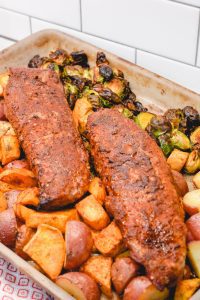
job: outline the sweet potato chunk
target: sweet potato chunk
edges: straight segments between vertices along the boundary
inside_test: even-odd
[[[66,210],[54,212],[38,212],[30,213],[25,220],[26,224],[26,226],[33,228],[37,228],[40,224],[47,224],[54,227],[58,229],[63,233],[65,233],[66,224],[68,221],[75,220],[79,220],[79,218],[76,209],[68,209]]]
[[[0,212],[1,212],[7,209],[7,203],[6,199],[4,195],[4,193],[0,192]]]
[[[33,187],[37,185],[37,181],[32,171],[25,169],[10,169],[8,170],[4,170],[4,171],[0,173],[0,181],[2,181],[8,184],[15,185],[13,186],[18,186],[22,188],[26,188]]]
[[[109,297],[113,296],[112,295],[111,286],[111,272],[112,258],[100,255],[98,256],[94,256],[89,258],[87,262],[82,266],[81,271],[82,271],[87,274],[95,280],[99,285],[103,293]]]
[[[77,210],[80,215],[86,224],[87,224],[92,228],[96,230],[100,230],[104,228],[109,224],[110,220],[108,215],[104,209],[99,202],[95,199],[93,195],[91,195],[85,198],[76,205]]]
[[[20,146],[17,137],[13,135],[3,135],[0,140],[1,156],[1,160],[3,165],[7,164],[12,161],[18,159],[20,156]]]
[[[32,214],[36,212],[32,209],[26,207],[26,206],[19,204],[15,204],[14,206],[14,210],[16,215],[20,220],[25,222],[29,217]]]
[[[36,262],[52,280],[55,280],[61,272],[64,263],[65,255],[65,242],[61,232],[57,228],[44,224],[39,225],[36,233],[33,237],[23,249],[24,252],[32,258],[32,260]]]
[[[12,126],[9,122],[5,121],[0,121],[0,138],[5,135],[14,135],[12,136],[16,135],[16,134]]]
[[[175,295],[174,300],[189,300],[194,293],[200,286],[200,279],[198,278],[194,278],[196,279],[191,279],[179,281],[176,287]]]
[[[173,171],[174,170],[180,172],[184,166],[188,158],[189,154],[189,153],[181,151],[182,150],[174,149],[170,155],[167,160],[167,162]]]
[[[29,257],[23,250],[24,246],[26,245],[33,236],[35,233],[35,231],[33,229],[29,228],[25,225],[23,223],[18,229],[17,237],[15,247],[15,252],[21,257],[26,260],[30,259],[29,258]]]
[[[39,200],[39,189],[36,187],[32,188],[29,188],[23,191],[19,194],[17,199],[17,203],[19,203],[23,205],[31,205],[36,207],[38,206],[40,201]]]
[[[120,231],[118,227],[115,223],[114,221],[111,223],[105,228],[97,235],[96,236],[94,240],[96,248],[97,248],[99,252],[106,256],[115,256],[121,250],[122,246],[122,236]]]
[[[23,190],[24,188],[20,186],[9,184],[5,182],[1,181],[0,182],[0,191],[5,193],[6,192],[13,190]]]
[[[106,193],[105,188],[100,178],[96,177],[94,177],[91,182],[89,186],[89,191],[96,199],[97,200],[102,204],[103,204],[106,196]]]

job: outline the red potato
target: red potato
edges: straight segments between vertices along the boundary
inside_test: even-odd
[[[180,172],[173,170],[172,169],[172,174],[178,191],[179,195],[182,197],[189,191],[187,183],[184,177]]]
[[[0,242],[9,247],[12,248],[15,246],[17,231],[17,224],[15,215],[13,209],[8,209],[0,213]]]
[[[187,227],[186,241],[188,243],[194,240],[195,240],[191,232],[190,233],[190,229],[189,231]]]
[[[193,215],[199,212],[200,212],[200,189],[196,190],[194,190],[187,193],[183,198],[183,205],[184,209],[189,215]]]
[[[109,297],[102,293],[100,299],[101,300],[120,300],[121,298],[114,292],[112,292],[112,297]]]
[[[16,203],[17,202],[17,198],[19,194],[21,191],[16,190],[12,190],[10,191],[9,191],[5,193],[4,192],[5,200],[6,198],[8,208],[13,208],[13,207]]]
[[[123,300],[153,300],[163,300],[167,299],[169,295],[169,291],[165,288],[162,292],[157,289],[146,276],[138,276],[140,277],[133,278],[126,288],[124,293]]]
[[[32,229],[28,227],[24,224],[18,228],[17,239],[16,237],[15,251],[19,256],[26,260],[29,260],[29,256],[23,251],[24,246],[28,243],[35,233],[36,232]]]
[[[186,225],[190,235],[189,234],[189,238],[190,238],[194,240],[200,240],[200,213],[198,213],[192,216],[187,220]]]
[[[191,265],[197,277],[200,278],[200,241],[191,241],[193,242],[188,243],[188,257]]]
[[[70,272],[59,276],[56,280],[56,284],[58,285],[65,290],[75,298],[75,299],[80,300],[99,300],[100,298],[100,293],[96,282],[89,276],[88,275],[81,272]]]
[[[92,251],[93,245],[93,240],[91,232],[87,225],[82,222],[78,221],[69,221],[66,225],[65,237],[66,247],[66,255],[64,267],[66,269],[73,269],[78,267],[88,259]]]
[[[113,264],[111,270],[111,278],[116,291],[119,294],[123,291],[126,286],[130,281],[131,279],[137,275],[138,271],[140,266],[134,261],[130,258],[128,257],[124,257],[122,258],[117,258]]]
[[[21,159],[23,160],[15,160],[9,163],[4,166],[4,170],[11,169],[26,169],[30,170],[30,167],[28,163],[25,159]]]

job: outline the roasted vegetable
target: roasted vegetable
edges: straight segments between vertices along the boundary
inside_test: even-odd
[[[199,114],[197,110],[190,106],[186,106],[183,110],[184,115],[187,121],[187,125],[188,129],[190,129],[194,127],[195,126],[199,126],[200,124],[200,118]]]
[[[44,69],[49,69],[54,71],[58,74],[60,74],[60,70],[58,65],[56,63],[52,62],[44,62],[46,63],[42,64],[41,68]]]
[[[23,250],[32,260],[36,262],[49,277],[54,281],[60,274],[64,263],[65,255],[65,242],[61,232],[57,229],[48,225],[41,224],[38,228],[36,233],[26,245]]]
[[[88,190],[95,198],[97,200],[102,204],[103,204],[106,197],[106,191],[104,186],[100,178],[96,177],[94,177],[91,182],[89,186],[89,189]]]
[[[12,248],[15,246],[17,231],[17,224],[15,215],[13,209],[8,209],[1,212],[0,213],[0,242],[7,246]]]
[[[193,182],[195,186],[199,189],[200,189],[200,172],[198,172],[193,178]]]
[[[92,106],[90,102],[89,102],[87,97],[83,97],[77,100],[72,114],[77,128],[78,128],[81,133],[82,133],[85,131],[88,117],[93,111],[92,110]]]
[[[98,66],[102,64],[109,64],[108,59],[107,61],[106,55],[102,52],[98,51],[100,52],[97,52],[96,61],[96,65]]]
[[[36,55],[29,61],[28,66],[30,68],[37,68],[41,67],[42,64],[44,60],[45,59],[39,56],[40,55]]]
[[[172,145],[176,148],[180,149],[181,150],[187,150],[191,148],[190,140],[189,139],[185,134],[178,130],[173,130],[172,132],[171,141]]]
[[[123,108],[122,110],[122,114],[127,118],[133,119],[133,115],[134,116],[132,112],[128,109],[127,108]]]
[[[200,144],[200,126],[198,127],[191,133],[190,138],[191,141],[193,145],[198,144]]]
[[[200,241],[193,241],[188,244],[188,257],[191,264],[197,277],[200,278]]]
[[[146,129],[146,128],[150,122],[151,120],[154,116],[154,114],[147,112],[142,112],[138,114],[135,120],[135,121],[142,129]]]
[[[174,148],[174,146],[172,144],[171,139],[171,135],[168,133],[160,135],[158,138],[157,137],[159,145],[166,157],[168,157],[170,153],[171,153]]]
[[[3,135],[0,140],[1,157],[1,161],[3,165],[7,164],[17,159],[19,159],[20,155],[20,146],[17,137],[14,135]]]
[[[182,110],[180,109],[170,109],[166,111],[164,115],[167,119],[168,120],[172,123],[174,128],[177,129],[179,129],[179,126],[184,118],[184,114]]]
[[[112,68],[108,65],[107,64],[103,64],[99,66],[99,74],[103,77],[105,81],[107,81],[111,80],[113,76],[113,72]]]
[[[72,61],[72,65],[79,65],[85,68],[89,67],[88,62],[88,58],[85,52],[83,51],[76,51],[71,53]]]
[[[175,293],[174,300],[189,300],[194,293],[200,286],[200,279],[196,278],[192,279],[184,280],[182,280],[178,282]]]
[[[37,181],[35,176],[32,171],[25,169],[7,169],[0,173],[0,181],[2,181],[8,184],[19,186],[19,187],[24,188],[33,187],[37,185]]]
[[[187,161],[185,165],[185,171],[190,174],[193,174],[197,172],[200,168],[200,155],[198,150],[193,150],[189,155]]]
[[[171,132],[172,128],[172,126],[170,122],[165,118],[167,117],[161,116],[156,116],[152,117],[148,126],[147,125],[147,130],[150,134],[151,135],[157,138],[158,137],[163,134],[170,132]]]
[[[109,89],[118,96],[119,96],[121,100],[125,99],[129,95],[130,91],[128,82],[124,79],[120,78],[113,78],[113,79],[109,81],[104,83],[105,88],[107,88]]]
[[[180,150],[176,149],[174,149],[170,155],[167,160],[167,163],[170,165],[171,169],[175,170],[179,172],[180,172],[186,163],[187,160],[189,155],[187,152],[184,152]]]
[[[50,60],[51,60],[58,65],[64,65],[70,62],[70,58],[67,52],[63,49],[56,49],[55,51],[51,51],[49,55]]]

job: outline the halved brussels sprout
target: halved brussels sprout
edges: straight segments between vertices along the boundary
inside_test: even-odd
[[[198,111],[191,106],[187,106],[183,108],[184,115],[187,120],[187,125],[188,127],[199,126],[200,124],[200,117]]]
[[[59,65],[63,65],[65,63],[69,63],[69,56],[67,52],[63,49],[56,49],[55,51],[51,51],[49,55],[49,58],[54,62]]]
[[[62,75],[63,78],[74,76],[78,76],[82,77],[83,75],[83,68],[81,66],[77,65],[74,66],[68,65],[64,67]]]
[[[146,129],[146,128],[150,122],[151,120],[155,115],[151,113],[147,112],[140,112],[135,119],[135,121],[142,129]]]
[[[191,148],[191,144],[189,139],[185,134],[180,131],[175,129],[174,131],[173,129],[171,140],[172,145],[176,148],[177,148],[181,150],[187,150]]]
[[[165,156],[168,157],[174,148],[172,144],[171,143],[170,138],[170,134],[167,133],[167,134],[160,135],[158,138],[158,140],[160,147],[162,150]]]
[[[157,138],[159,136],[168,132],[171,132],[172,128],[171,123],[163,116],[155,115],[157,116],[152,117],[149,124],[147,128],[147,130],[149,133],[151,135]]]
[[[129,109],[125,108],[122,110],[122,114],[127,118],[133,119],[131,118],[133,118],[133,114]]]
[[[49,69],[54,71],[58,74],[60,74],[60,70],[58,65],[56,63],[52,62],[46,62],[40,66],[42,67],[40,68],[45,69]]]
[[[113,78],[111,81],[107,82],[104,83],[105,88],[109,88],[111,90],[121,98],[122,100],[127,97],[130,92],[129,86],[126,80],[125,80],[121,78]]]
[[[96,64],[98,66],[102,64],[109,64],[109,63],[107,59],[105,54],[104,53],[99,51],[98,53],[97,51]]]
[[[198,127],[194,130],[190,136],[190,139],[193,145],[198,144],[200,144],[200,126]]]
[[[187,161],[185,165],[185,171],[190,174],[194,174],[195,173],[199,170],[200,166],[200,158],[199,151],[197,150],[193,150],[189,155]]]
[[[103,64],[99,66],[99,74],[103,77],[105,81],[107,81],[111,80],[113,76],[113,72],[112,68],[108,65],[107,64]]]
[[[94,67],[93,70],[93,82],[94,84],[99,83],[103,83],[104,81],[104,79],[102,75],[100,75],[99,68],[100,67]]]

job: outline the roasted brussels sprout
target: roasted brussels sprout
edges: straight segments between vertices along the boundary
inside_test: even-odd
[[[63,65],[69,63],[70,63],[70,58],[67,52],[63,49],[56,49],[55,51],[51,51],[49,55],[50,60],[54,62],[58,65]]]
[[[160,147],[162,150],[164,154],[164,155],[168,157],[174,148],[171,142],[170,138],[170,134],[168,133],[166,134],[160,135],[158,138],[158,140]]]
[[[113,75],[116,77],[124,78],[124,73],[120,70],[116,68],[111,69],[113,70]]]
[[[50,69],[54,71],[58,74],[60,74],[60,70],[58,65],[56,63],[52,62],[47,62],[43,64],[42,64],[41,68],[44,69]]]
[[[193,174],[197,172],[200,168],[200,154],[198,150],[193,150],[189,155],[187,161],[185,165],[185,171],[190,174]]]
[[[193,145],[198,144],[200,144],[200,126],[198,127],[194,130],[190,136],[190,139]]]
[[[85,68],[88,68],[89,67],[88,62],[88,58],[85,52],[83,51],[75,51],[77,52],[73,52],[71,53],[72,61],[72,65],[79,65]]]
[[[69,104],[70,108],[73,109],[76,101],[79,95],[79,91],[77,87],[74,85],[68,82],[65,82],[64,84],[64,88],[65,94]]]
[[[187,121],[187,127],[192,128],[190,127],[199,126],[200,124],[200,118],[199,114],[197,110],[190,106],[185,106],[187,107],[183,108],[183,112],[185,117]]]
[[[100,98],[98,95],[93,93],[92,95],[92,93],[88,95],[87,98],[89,102],[90,102],[92,106],[94,111],[95,111],[99,108],[101,107],[101,103]]]
[[[189,139],[185,134],[180,131],[176,129],[172,131],[171,142],[174,147],[179,149],[182,150],[187,150],[191,148],[191,144]]]
[[[164,116],[160,116],[158,115],[151,118],[149,125],[147,127],[147,131],[152,135],[157,138],[158,137],[163,134],[171,132],[172,128],[171,124]]]
[[[62,77],[62,78],[66,79],[65,78],[74,76],[78,76],[82,77],[83,75],[83,68],[81,66],[77,65],[74,66],[68,65],[66,66],[65,66],[63,70]]]
[[[96,63],[97,66],[100,66],[102,64],[109,64],[108,59],[107,61],[106,55],[102,52],[97,52]]]
[[[134,114],[133,116],[133,114],[129,109],[125,108],[123,109],[122,110],[122,114],[127,118],[133,119]]]
[[[184,118],[184,114],[182,110],[180,109],[170,109],[166,111],[164,115],[173,125],[173,127],[178,129],[180,124]]]
[[[113,78],[111,81],[107,82],[104,83],[105,88],[108,88],[113,91],[113,93],[117,94],[122,100],[128,97],[130,90],[128,82],[124,79],[120,78]]]
[[[104,82],[104,78],[101,74],[100,76],[99,67],[94,67],[93,70],[93,82],[94,84],[103,83]]]
[[[122,102],[121,101],[120,97],[116,94],[110,89],[108,88],[104,88],[104,86],[100,84],[96,84],[98,85],[93,86],[94,91],[96,91],[99,95],[102,98],[109,101],[109,102],[118,104],[118,103]]]
[[[146,129],[146,128],[150,122],[151,120],[154,116],[154,114],[147,112],[140,112],[135,119],[135,121],[142,129]]]
[[[38,55],[36,55],[29,61],[28,66],[30,68],[38,68],[42,65],[43,61],[45,60]]]
[[[107,64],[103,64],[99,66],[99,74],[103,77],[105,81],[107,81],[111,80],[113,76],[113,72],[112,68],[108,65]]]
[[[88,101],[87,97],[82,97],[77,100],[72,114],[76,125],[80,132],[83,133],[85,132],[88,116],[93,112],[92,110],[92,106],[90,102]]]

